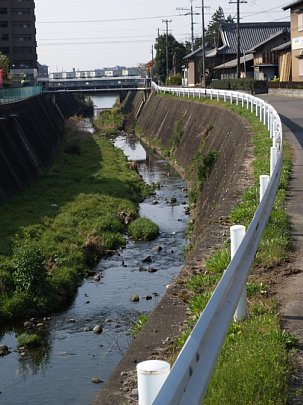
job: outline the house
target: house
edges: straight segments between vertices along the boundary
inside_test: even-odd
[[[281,30],[276,32],[257,45],[243,53],[243,55],[240,59],[240,66],[241,72],[240,77],[252,77],[257,80],[264,80],[269,81],[276,77],[278,77],[281,69],[279,66],[279,47],[289,43],[290,37],[290,31],[287,27]],[[220,72],[221,79],[228,78],[237,78],[237,58],[231,61],[215,67],[214,70]]]
[[[221,77],[220,69],[214,69],[215,67],[226,64],[236,59],[237,55],[237,25],[234,23],[223,23],[219,30],[219,42],[217,47],[210,49],[205,49],[206,71],[208,75],[208,80],[217,79]],[[248,62],[248,54],[257,46],[265,45],[266,41],[275,34],[283,32],[284,29],[289,30],[290,22],[257,22],[255,23],[240,23],[239,27],[240,37],[240,50],[242,58],[242,64]],[[201,47],[185,57],[187,63],[188,77],[188,85],[193,86],[201,81],[200,67],[202,62],[202,54],[203,48]],[[233,68],[232,63],[228,68]]]
[[[303,81],[303,0],[293,2],[287,6],[283,7],[283,10],[287,10],[290,9],[291,39],[291,80],[294,82],[298,82]]]

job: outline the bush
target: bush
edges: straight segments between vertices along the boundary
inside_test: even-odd
[[[42,295],[45,293],[47,286],[47,272],[44,264],[45,258],[43,252],[36,242],[28,241],[19,241],[21,244],[15,244],[13,251],[12,268],[13,266],[13,278],[17,292],[22,292],[37,295]]]
[[[172,75],[167,79],[166,80],[166,85],[171,85],[171,86],[175,85],[180,86],[182,85],[182,75],[180,74],[174,74],[176,75]]]
[[[242,79],[226,79],[213,81],[210,86],[212,88],[216,89],[237,90],[242,91],[249,92],[252,94],[263,92],[267,92],[267,89],[268,85],[266,81],[257,80],[250,78],[244,78]]]
[[[138,218],[136,219],[129,225],[128,230],[129,234],[131,238],[138,241],[139,240],[149,241],[155,239],[159,233],[159,227],[152,221],[147,218],[142,217],[144,218]]]

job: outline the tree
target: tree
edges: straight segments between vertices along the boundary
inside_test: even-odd
[[[216,47],[218,47],[219,43],[220,35],[219,31],[221,24],[225,22],[228,23],[233,23],[234,21],[233,17],[230,14],[226,19],[223,10],[220,6],[213,15],[208,25],[205,36],[206,42],[210,45]]]
[[[186,54],[186,50],[184,44],[180,43],[175,39],[173,35],[169,34],[167,38],[168,44],[168,69],[170,73],[175,74],[182,72],[183,58]],[[156,61],[155,71],[157,78],[163,82],[165,82],[166,78],[166,35],[160,35],[157,39],[155,44],[156,54],[155,63]]]

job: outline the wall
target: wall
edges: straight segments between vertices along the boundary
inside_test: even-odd
[[[61,95],[57,101],[62,110],[60,112],[58,107],[54,105],[50,97],[45,95],[40,95],[21,102],[4,105],[0,105],[0,202],[4,201],[14,194],[22,190],[42,175],[46,168],[52,164],[56,152],[60,137],[60,131],[63,126],[64,118],[76,112],[79,107],[79,103],[70,95]]]
[[[203,192],[197,204],[196,217],[196,230],[193,236],[197,247],[205,235],[203,229],[212,222],[217,222],[220,217],[228,214],[239,193],[238,182],[243,182],[247,175],[246,157],[249,152],[250,136],[246,128],[246,124],[238,115],[216,105],[212,106],[200,103],[196,103],[189,99],[176,99],[156,96],[152,95],[146,103],[139,118],[138,123],[146,138],[150,140],[160,140],[163,145],[169,147],[176,121],[181,120],[184,132],[175,154],[179,168],[184,174],[196,155],[200,146],[203,142],[205,154],[212,149],[220,153],[214,168],[208,180],[203,187]]]

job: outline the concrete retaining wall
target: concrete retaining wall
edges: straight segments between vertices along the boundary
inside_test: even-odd
[[[60,137],[60,131],[63,125],[64,118],[75,113],[79,110],[79,104],[72,95],[62,95],[56,100],[57,107],[52,101],[50,96],[41,95],[21,102],[0,106],[0,201],[5,201],[12,195],[20,191],[30,184],[36,179],[43,174],[44,170],[52,164]]]

